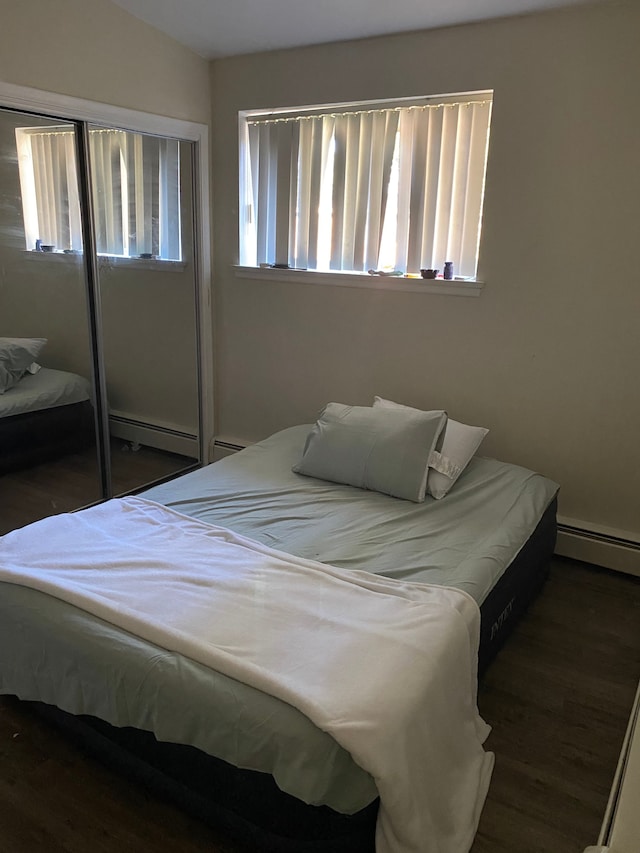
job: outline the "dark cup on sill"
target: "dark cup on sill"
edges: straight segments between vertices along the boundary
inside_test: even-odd
[[[437,269],[420,269],[420,272],[423,279],[434,279],[437,277],[439,270]]]

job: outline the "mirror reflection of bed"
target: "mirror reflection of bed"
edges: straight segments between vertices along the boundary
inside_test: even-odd
[[[92,384],[88,377],[69,371],[47,367],[47,340],[43,338],[0,337],[0,535],[51,514],[70,511],[92,504],[101,499],[101,493],[96,442]],[[192,460],[179,455],[118,438],[111,437],[112,487],[115,494],[133,491],[143,485],[163,478],[191,464]]]
[[[21,366],[20,358],[39,349],[37,342],[26,339],[0,338],[0,357],[4,381],[0,390],[0,502],[2,506],[0,525],[1,533],[49,514],[92,503],[99,498],[99,482],[96,473],[94,417],[90,382],[84,377],[74,373],[43,367],[34,360],[27,367]],[[75,475],[61,489],[62,471],[54,467],[57,460],[75,456]]]

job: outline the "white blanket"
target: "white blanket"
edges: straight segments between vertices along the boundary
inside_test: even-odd
[[[292,704],[334,737],[375,780],[381,797],[375,845],[378,853],[466,853],[471,846],[490,780],[494,757],[482,748],[489,729],[478,715],[476,703],[476,662],[480,612],[471,598],[458,590],[391,580],[357,571],[349,572],[285,554],[223,529],[206,524],[144,499],[125,497],[73,514],[49,518],[0,538],[0,580],[26,585],[64,600],[141,637],[251,685]]]

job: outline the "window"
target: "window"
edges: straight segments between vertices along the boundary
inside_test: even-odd
[[[476,275],[492,97],[490,91],[470,94],[379,104],[343,105],[339,108],[315,107],[297,111],[246,113],[240,115],[240,264],[247,266],[266,264],[303,269],[365,272],[371,269],[415,273],[424,268],[443,269],[445,261],[452,261],[456,275],[472,279]]]
[[[119,130],[92,127],[89,131],[89,139],[97,249],[99,254],[122,257],[151,257],[170,260],[181,260],[180,217],[179,141]],[[82,238],[76,162],[74,130],[70,125],[57,128],[20,128],[16,130],[25,230],[26,248],[34,249],[37,241],[54,246],[57,251],[82,251]]]

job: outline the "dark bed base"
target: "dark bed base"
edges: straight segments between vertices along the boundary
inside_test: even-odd
[[[355,815],[342,815],[325,806],[310,806],[280,790],[269,774],[236,768],[193,747],[157,741],[152,733],[130,728],[115,728],[93,717],[71,715],[41,703],[24,703],[30,705],[93,756],[117,772],[145,787],[155,795],[172,803],[252,851],[263,853],[373,853],[375,824],[378,808],[377,800]]]
[[[48,461],[89,446],[95,441],[94,412],[89,400],[82,402],[64,405],[16,415],[0,419],[0,474],[18,470]]]
[[[512,563],[494,587],[481,606],[481,624],[478,672],[482,675],[506,640],[521,616],[541,589],[548,576],[551,558],[555,549],[557,530],[557,497],[548,507],[534,531]]]
[[[249,849],[268,853],[373,853],[377,800],[353,816],[344,816],[327,807],[309,806],[278,789],[270,775],[236,768],[188,746],[157,742],[153,734],[132,729],[117,729],[95,718],[71,716],[51,707],[34,704],[50,719],[80,741],[82,745],[100,759],[149,788],[157,795],[168,798],[196,817],[223,831]],[[555,546],[557,505],[555,500],[548,508],[531,537],[482,605],[481,637],[478,672],[483,673],[531,601],[543,586]]]

